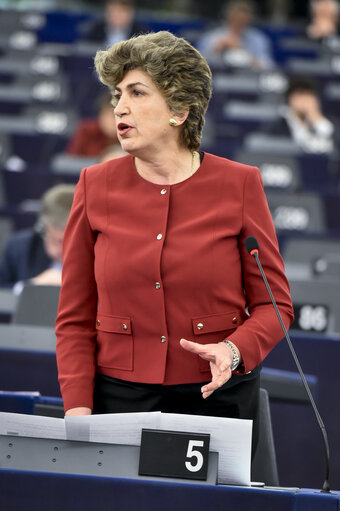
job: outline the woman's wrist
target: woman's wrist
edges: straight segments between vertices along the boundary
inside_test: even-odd
[[[227,339],[224,340],[220,342],[224,343],[227,347],[228,347],[232,354],[232,360],[230,368],[232,372],[233,371],[240,365],[242,359],[240,351],[234,343]]]

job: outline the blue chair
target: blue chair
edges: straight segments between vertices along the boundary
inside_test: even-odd
[[[22,394],[14,392],[4,392],[0,394],[0,411],[4,412],[19,413],[33,415],[38,415],[61,418],[64,418],[63,403],[62,398],[43,396],[37,396],[33,394]]]

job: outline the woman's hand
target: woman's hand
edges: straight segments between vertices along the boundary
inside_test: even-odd
[[[73,408],[66,411],[65,416],[72,416],[87,415],[91,415],[92,411],[90,408],[84,407],[75,407],[77,408]]]
[[[202,358],[209,361],[212,375],[212,381],[201,388],[202,396],[204,399],[208,397],[216,390],[226,383],[230,378],[232,374],[230,369],[233,358],[233,353],[226,343],[207,344],[205,345],[186,340],[181,338],[180,342],[181,346],[188,351],[198,355]]]

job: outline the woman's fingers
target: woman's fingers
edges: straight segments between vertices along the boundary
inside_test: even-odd
[[[230,368],[232,360],[232,354],[230,350],[222,344],[210,344],[204,345],[183,339],[181,339],[180,343],[183,348],[209,361],[212,374],[212,381],[202,387],[202,397],[205,399],[211,395],[216,390],[226,383],[231,378],[231,372]]]
[[[213,377],[211,382],[207,384],[204,385],[201,390],[203,398],[209,397],[212,393],[221,387],[230,379],[231,375],[231,373],[230,368],[225,371],[222,373],[218,372],[213,366],[211,368]]]

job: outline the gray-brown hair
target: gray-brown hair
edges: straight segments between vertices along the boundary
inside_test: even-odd
[[[60,184],[51,188],[43,195],[42,200],[39,221],[43,227],[50,225],[59,229],[64,229],[66,225],[72,204],[75,186],[70,184]]]
[[[204,123],[204,118],[212,92],[212,80],[210,68],[203,56],[187,41],[166,31],[162,31],[155,33],[144,34],[115,44],[105,51],[98,51],[95,57],[95,64],[100,81],[108,86],[112,93],[117,85],[128,71],[139,68],[148,74],[163,95],[171,112],[179,115],[189,109],[188,117],[182,127],[180,138],[182,145],[196,151],[200,145]]]

